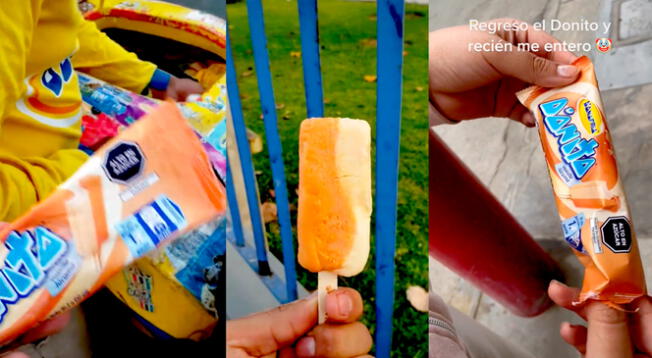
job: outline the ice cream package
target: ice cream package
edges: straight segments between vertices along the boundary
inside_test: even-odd
[[[589,58],[581,57],[573,63],[582,71],[574,84],[559,88],[530,87],[519,92],[516,96],[535,116],[538,129],[550,176],[564,236],[585,268],[585,273],[579,303],[589,299],[602,301],[612,306],[618,307],[646,294],[645,279],[635,232],[618,170],[615,154],[593,66]]]
[[[164,103],[108,142],[91,156],[85,164],[49,196],[41,201],[23,216],[2,229],[0,236],[4,242],[0,252],[3,261],[0,267],[0,343],[5,344],[40,322],[76,305],[103,286],[106,281],[137,258],[188,231],[223,214],[226,206],[224,191],[215,174],[199,139],[173,104]]]
[[[78,72],[80,88],[82,94],[84,114],[82,118],[83,131],[80,143],[83,150],[90,153],[97,149],[118,132],[134,123],[158,106],[161,101],[127,91],[86,74]],[[220,178],[224,180],[226,173],[226,125],[225,120],[226,94],[226,79],[224,75],[201,95],[193,95],[185,102],[175,103],[188,123],[201,139],[203,146]]]

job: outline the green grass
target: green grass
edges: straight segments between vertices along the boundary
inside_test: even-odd
[[[427,6],[407,5],[405,27],[404,87],[398,213],[398,231],[396,253],[395,311],[393,345],[393,355],[397,357],[426,357],[428,352],[427,337],[427,315],[412,308],[405,298],[405,290],[410,285],[427,286],[428,279],[427,248],[427,184],[428,179],[427,158]],[[368,119],[375,131],[376,83],[364,81],[364,75],[376,75],[376,38],[375,3],[323,0],[318,3],[323,81],[325,104],[325,115]],[[301,58],[291,53],[301,51],[296,1],[270,0],[264,2],[267,36],[284,159],[293,223],[296,219],[296,190],[298,183],[298,133],[300,122],[306,117]],[[244,113],[248,127],[259,133],[264,133],[248,27],[245,3],[227,5],[229,25]],[[364,321],[373,332],[375,317],[374,312],[375,278],[373,250],[366,270],[356,277],[341,279],[341,285],[357,288],[366,300]],[[274,201],[270,191],[274,187],[266,151],[254,157],[262,201]],[[271,251],[281,258],[279,232],[277,222],[267,226]],[[299,281],[308,289],[316,289],[316,275],[298,268]]]

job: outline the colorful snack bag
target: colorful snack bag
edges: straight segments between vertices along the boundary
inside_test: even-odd
[[[521,91],[517,95],[520,101],[534,114],[546,159],[565,238],[585,267],[585,275],[579,303],[589,299],[598,300],[617,307],[646,294],[646,285],[636,237],[619,175],[615,156],[592,63],[587,57],[582,57],[573,64],[581,69],[581,75],[575,83],[561,88],[545,88],[534,86]]]
[[[0,265],[0,342],[5,343],[15,338],[36,324],[76,305],[100,288],[111,277],[137,258],[158,246],[224,213],[225,209],[225,194],[214,173],[197,136],[185,122],[175,104],[165,103],[110,141],[93,155],[79,170],[52,194],[0,232],[5,244],[0,250],[3,261]]]

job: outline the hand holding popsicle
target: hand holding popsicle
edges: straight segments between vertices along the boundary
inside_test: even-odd
[[[317,297],[313,296],[284,305],[269,311],[256,314],[243,318],[227,322],[227,358],[243,357],[266,357],[270,356],[287,357],[367,357],[372,344],[372,338],[366,327],[357,320],[361,317],[363,310],[362,298],[358,292],[349,288],[340,288],[328,294],[325,307],[328,313],[328,320],[323,324],[317,325],[318,312]]]

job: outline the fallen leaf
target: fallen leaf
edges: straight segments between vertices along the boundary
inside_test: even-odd
[[[403,56],[407,56],[408,55],[408,51],[403,51]]]
[[[277,103],[276,105],[276,109],[279,110],[285,108],[285,104],[283,103]]]
[[[365,75],[364,77],[364,81],[372,83],[372,82],[376,82],[377,76],[375,75]]]
[[[297,58],[301,57],[301,52],[299,51],[291,51],[290,54],[291,57]]]
[[[417,86],[416,88],[415,86],[415,90],[418,92],[421,92],[425,89],[421,86]]]
[[[252,75],[253,73],[253,71],[245,71],[241,73],[241,77],[248,77]]]
[[[427,312],[429,304],[428,295],[427,291],[423,287],[413,285],[408,287],[406,291],[406,297],[414,309],[423,312]]]
[[[323,100],[324,104],[328,104],[332,102],[331,101],[329,98],[324,98]]]
[[[360,41],[360,45],[364,47],[370,47],[374,48],[377,47],[377,40],[374,38],[366,38],[361,40]]]
[[[377,19],[377,17],[374,13],[373,15],[369,15],[368,18],[368,19],[372,21],[376,21]]]
[[[261,205],[261,207],[262,215],[264,223],[267,223],[272,222],[277,220],[277,209],[276,204],[275,204],[271,202],[266,202]]]

